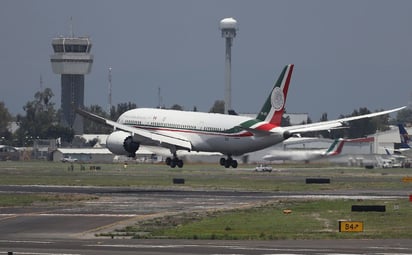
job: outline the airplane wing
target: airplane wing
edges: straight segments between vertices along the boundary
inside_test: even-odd
[[[283,128],[288,131],[292,134],[296,134],[308,132],[327,130],[332,129],[336,129],[342,127],[347,122],[365,118],[369,118],[373,117],[387,114],[401,110],[405,108],[406,108],[406,106],[402,106],[404,107],[401,107],[389,110],[378,112],[362,115],[350,117],[334,120],[314,123],[308,124],[299,125],[284,127]]]
[[[117,130],[121,130],[127,132],[129,132],[132,136],[136,136],[144,139],[148,139],[152,141],[158,142],[158,145],[164,147],[175,146],[184,149],[191,150],[192,146],[190,142],[185,138],[174,135],[174,136],[161,134],[154,131],[148,131],[143,129],[121,124],[117,122],[109,120],[95,114],[86,111],[81,109],[76,109],[77,113],[84,117],[92,120],[96,122],[110,126]]]

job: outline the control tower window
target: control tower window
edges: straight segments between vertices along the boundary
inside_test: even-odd
[[[65,52],[70,52],[74,53],[85,52],[87,51],[87,45],[80,45],[68,44],[63,45],[65,46]]]
[[[53,45],[54,52],[58,53],[63,52],[63,45],[59,44],[60,45]]]

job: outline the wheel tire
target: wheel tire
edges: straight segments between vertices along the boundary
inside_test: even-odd
[[[226,160],[225,164],[224,165],[225,168],[229,168],[230,167],[232,162],[230,160]]]
[[[184,160],[178,160],[177,162],[177,166],[180,168],[182,168],[184,164],[183,161]]]
[[[238,164],[237,160],[232,160],[231,164],[232,168],[237,168],[238,166]]]
[[[170,166],[172,161],[173,160],[169,157],[167,157],[165,161],[166,165]]]
[[[220,164],[221,166],[225,166],[226,162],[226,159],[224,158],[220,158]]]

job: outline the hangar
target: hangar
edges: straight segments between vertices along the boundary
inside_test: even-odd
[[[58,148],[52,152],[52,158],[54,162],[58,162],[63,161],[64,158],[69,158],[74,159],[80,162],[94,162],[109,163],[113,162],[114,155],[106,148]]]

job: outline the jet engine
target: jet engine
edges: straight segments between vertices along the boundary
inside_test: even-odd
[[[133,141],[133,137],[128,132],[120,131],[115,131],[108,136],[106,142],[106,147],[113,153],[117,155],[126,155],[130,157],[135,157],[136,155],[136,151],[137,151],[139,147],[139,143],[135,141]]]

